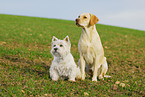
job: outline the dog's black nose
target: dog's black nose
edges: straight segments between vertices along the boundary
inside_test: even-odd
[[[55,51],[59,50],[57,49],[59,48],[54,48]]]
[[[78,23],[79,21],[78,17],[75,21]]]
[[[79,25],[79,20],[78,17],[75,21],[76,25]]]

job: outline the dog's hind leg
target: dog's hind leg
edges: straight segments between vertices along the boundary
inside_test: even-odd
[[[106,62],[106,58],[105,56],[105,61],[102,65],[102,70],[100,76],[99,74],[99,79],[103,79],[104,80],[103,76],[104,77],[108,78],[112,76],[106,75],[105,75],[108,69],[107,60]]]
[[[71,72],[71,75],[69,75],[69,81],[74,82],[75,82],[76,73],[75,75],[76,72]]]

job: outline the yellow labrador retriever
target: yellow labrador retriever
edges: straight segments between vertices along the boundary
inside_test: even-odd
[[[99,20],[95,15],[88,13],[82,13],[76,20],[76,24],[77,26],[82,28],[82,32],[79,42],[78,46],[80,54],[80,58],[81,72],[81,79],[84,80],[85,78],[85,64],[86,66],[86,71],[92,70],[93,72],[93,74],[92,81],[96,81],[97,83],[97,76],[99,76],[99,79],[105,79],[102,77],[110,77],[112,76],[105,75],[108,69],[107,60],[106,62],[106,57],[104,55],[104,50],[102,45],[101,42],[99,35],[96,29],[95,25]]]

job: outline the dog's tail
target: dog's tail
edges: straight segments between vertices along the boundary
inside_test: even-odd
[[[109,78],[112,76],[106,75],[104,75],[104,77]]]

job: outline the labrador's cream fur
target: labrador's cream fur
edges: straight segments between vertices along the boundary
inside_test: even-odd
[[[99,79],[103,79],[103,77],[111,77],[106,75],[105,75],[108,69],[107,60],[106,62],[106,57],[104,55],[104,50],[102,45],[101,42],[99,35],[96,29],[95,25],[99,20],[95,15],[88,13],[82,13],[76,20],[76,25],[82,28],[82,32],[79,42],[78,46],[80,54],[81,73],[81,79],[84,80],[85,78],[85,64],[87,68],[86,67],[87,72],[89,69],[92,69],[93,73],[92,81],[96,81],[97,83],[97,77],[99,74]]]

